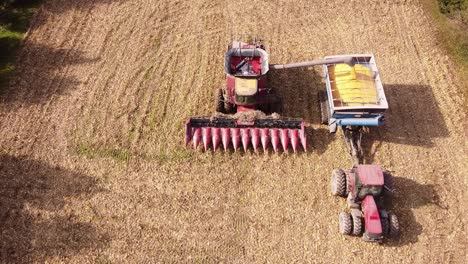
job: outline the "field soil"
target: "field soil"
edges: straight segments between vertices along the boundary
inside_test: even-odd
[[[204,262],[349,263],[368,262],[397,263],[467,263],[467,140],[463,125],[466,119],[460,87],[451,61],[438,46],[430,19],[416,1],[347,0],[311,1],[105,0],[47,0],[41,7],[20,50],[15,74],[0,96],[0,261],[7,263],[35,262],[98,263]],[[309,150],[298,154],[238,152],[205,152],[183,148],[184,122],[188,116],[214,113],[214,91],[223,84],[223,56],[228,43],[243,33],[263,38],[270,53],[271,64],[320,59],[325,55],[371,53],[375,55],[390,106],[384,127],[370,131],[364,137],[365,163],[381,164],[395,176],[396,193],[388,205],[400,218],[402,236],[381,245],[368,243],[357,237],[344,237],[338,233],[338,213],[346,208],[346,201],[330,195],[329,180],[332,169],[352,166],[340,133],[331,136],[320,121],[316,92],[324,88],[321,68],[272,71],[269,78],[284,102],[284,116],[302,117],[310,124],[307,130]]]

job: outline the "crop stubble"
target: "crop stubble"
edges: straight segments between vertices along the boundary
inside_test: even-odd
[[[3,158],[10,163],[13,156],[86,175],[98,181],[99,189],[90,196],[78,195],[66,199],[63,207],[48,211],[46,206],[36,208],[26,200],[20,210],[39,223],[47,216],[65,216],[93,226],[81,231],[104,242],[76,248],[65,232],[51,233],[61,239],[50,239],[50,245],[39,247],[34,242],[19,256],[4,250],[7,259],[41,260],[45,259],[78,262],[85,260],[140,262],[156,258],[161,261],[228,261],[239,262],[288,261],[337,262],[372,261],[376,255],[384,262],[463,261],[466,257],[466,140],[462,126],[465,121],[461,94],[449,58],[437,47],[430,21],[417,4],[400,1],[272,1],[111,1],[50,1],[44,4],[34,22],[20,54],[17,73],[6,92],[2,94],[0,139]],[[303,117],[312,124],[307,137],[312,146],[307,153],[283,155],[244,153],[200,153],[182,148],[184,120],[188,115],[212,114],[214,90],[223,84],[223,53],[232,36],[245,33],[261,36],[270,50],[272,64],[321,58],[325,55],[374,52],[390,105],[385,127],[365,136],[366,162],[380,164],[394,173],[398,190],[392,205],[401,222],[403,233],[399,239],[382,246],[339,235],[337,228],[338,213],[345,208],[345,202],[329,195],[329,174],[333,168],[350,166],[340,135],[332,136],[319,122],[315,93],[323,88],[320,69],[302,69],[271,73],[271,85],[277,88],[285,103],[284,116]],[[16,221],[10,215],[0,221]]]

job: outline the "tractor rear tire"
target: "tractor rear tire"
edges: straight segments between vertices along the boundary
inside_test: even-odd
[[[318,99],[320,108],[321,118],[321,124],[328,125],[329,121],[330,114],[329,113],[329,108],[326,91],[319,91],[318,95]]]
[[[398,236],[400,231],[400,228],[398,219],[396,215],[392,213],[388,213],[389,230],[388,235],[390,238],[394,238]]]
[[[350,235],[352,231],[352,219],[350,214],[346,212],[341,212],[339,215],[339,232],[344,235]]]
[[[361,236],[363,231],[363,219],[359,216],[357,216],[353,214],[351,214],[352,218],[353,226],[352,235],[355,236]]]
[[[347,186],[346,173],[341,169],[336,169],[332,171],[331,182],[331,191],[333,195],[337,196],[346,197],[347,195]]]
[[[215,102],[216,112],[225,113],[225,105],[224,101],[223,90],[221,89],[217,89],[216,91],[215,98]]]
[[[354,181],[354,174],[352,173],[345,173],[346,185],[346,194],[347,198],[349,197],[351,190],[350,191],[351,181]]]

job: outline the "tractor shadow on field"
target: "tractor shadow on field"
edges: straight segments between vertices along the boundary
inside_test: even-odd
[[[434,146],[433,140],[437,138],[444,138],[449,136],[449,132],[437,102],[432,91],[433,87],[425,85],[410,85],[388,84],[383,86],[384,88],[389,105],[389,109],[386,113],[384,126],[372,129],[370,133],[364,134],[363,139],[362,146],[364,153],[364,159],[365,163],[372,163],[383,142],[387,142],[405,145],[409,145],[430,148]]]
[[[91,177],[47,164],[41,161],[30,160],[25,158],[0,154],[0,263],[20,263],[43,262],[52,257],[68,257],[87,249],[99,250],[107,245],[109,239],[106,233],[98,229],[88,222],[79,221],[79,215],[71,208],[66,208],[66,201],[72,199],[89,199],[96,193],[100,191],[96,181]],[[65,207],[66,213],[62,212]]]
[[[66,76],[63,70],[66,66],[80,64],[93,63],[99,60],[99,58],[86,58],[81,51],[66,49],[56,49],[42,45],[36,44],[26,44],[19,52],[16,66],[8,84],[4,88],[0,90],[0,105],[6,110],[10,110],[16,104],[42,104],[50,101],[53,96],[61,95],[65,94],[78,87],[80,81],[76,78],[72,76]],[[1,40],[0,47],[3,44]]]
[[[402,177],[394,177],[394,181],[395,193],[386,200],[387,208],[395,213],[398,218],[400,226],[400,234],[398,238],[390,239],[384,245],[392,247],[397,246],[401,246],[418,242],[418,236],[423,232],[423,226],[417,222],[412,210],[427,205],[433,205],[441,209],[446,210],[447,206],[442,202],[437,191],[437,186],[429,184],[427,185],[418,183],[410,179]]]
[[[309,124],[315,128],[321,124],[321,117],[318,96],[318,92],[325,89],[325,85],[323,82],[323,78],[319,72],[320,67],[311,67],[309,68],[301,68],[278,70],[272,70],[269,72],[268,81],[271,87],[275,88],[282,100],[283,106],[282,116],[289,117],[303,118]],[[326,150],[330,142],[334,140],[334,136],[328,132],[328,128],[322,127],[315,129],[310,127],[306,129],[308,146],[309,151],[315,151],[321,154]]]

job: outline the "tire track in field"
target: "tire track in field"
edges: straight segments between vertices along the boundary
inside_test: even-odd
[[[416,5],[402,1],[385,2],[370,0],[361,3],[338,0],[322,2],[301,1],[241,1],[237,2],[128,0],[115,2],[105,6],[92,5],[92,16],[84,16],[90,1],[79,1],[75,3],[55,2],[59,5],[87,6],[79,11],[73,9],[66,15],[43,14],[44,26],[32,30],[28,43],[35,41],[65,48],[71,46],[91,58],[99,57],[99,62],[63,67],[52,75],[54,81],[46,83],[48,92],[60,85],[60,75],[76,77],[81,83],[72,93],[51,97],[45,105],[31,106],[12,102],[15,110],[1,110],[0,121],[13,125],[2,128],[2,148],[14,153],[41,154],[53,164],[64,164],[74,170],[78,168],[92,172],[110,191],[86,201],[66,201],[78,215],[109,231],[112,241],[108,248],[98,253],[90,249],[69,258],[66,262],[148,262],[152,260],[186,262],[226,261],[263,262],[369,262],[378,254],[382,262],[412,262],[438,260],[461,260],[466,222],[463,217],[465,185],[461,184],[466,170],[463,152],[466,146],[459,123],[465,116],[452,114],[462,111],[448,60],[432,43],[433,29]],[[264,35],[273,63],[317,59],[327,54],[374,52],[391,106],[385,126],[369,138],[375,155],[370,162],[383,164],[411,186],[398,186],[408,193],[397,193],[395,211],[401,214],[405,234],[385,246],[364,243],[359,239],[338,235],[336,214],[345,208],[345,202],[328,194],[329,174],[332,168],[347,166],[349,161],[340,137],[329,136],[322,126],[311,132],[313,148],[306,154],[293,155],[221,153],[212,154],[180,151],[183,138],[183,121],[188,115],[209,114],[213,111],[212,94],[223,82],[223,53],[233,34],[247,33]],[[314,91],[323,87],[312,69],[272,74],[288,101],[285,114],[318,121],[317,110],[304,109],[316,106]],[[52,139],[44,139],[53,131],[86,142],[109,148],[127,148],[142,159],[132,159],[127,165],[117,166],[114,160],[76,156],[51,146]],[[27,80],[39,75],[42,59],[26,56],[20,76]],[[19,130],[24,143],[9,142]],[[441,195],[439,208],[431,198],[432,193]],[[35,94],[22,89],[18,94],[27,99]],[[55,139],[57,144],[67,144],[66,137],[61,135]],[[50,124],[65,123],[55,131]],[[30,124],[38,118],[42,123]],[[30,140],[38,140],[29,148]],[[60,27],[55,26],[62,19]]]
[[[80,15],[75,13],[64,33],[66,35],[73,35],[71,48],[67,49],[63,48],[67,46],[67,39],[65,39],[59,44],[60,48],[55,50],[51,47],[45,46],[43,48],[51,50],[52,54],[50,54],[46,51],[46,56],[54,56],[45,59],[48,61],[43,61],[41,66],[47,69],[52,73],[46,83],[43,82],[44,76],[40,76],[37,80],[39,84],[45,84],[38,87],[45,89],[29,89],[30,93],[25,96],[31,98],[31,100],[24,100],[23,104],[23,108],[28,108],[30,104],[36,100],[46,100],[45,102],[34,106],[35,107],[37,115],[28,115],[31,121],[30,123],[36,125],[30,127],[25,131],[21,131],[33,135],[35,135],[33,139],[29,141],[27,147],[22,149],[30,154],[38,140],[50,138],[48,132],[51,126],[50,111],[51,103],[56,97],[57,91],[62,88],[64,80],[62,76],[68,72],[70,65],[64,67],[59,69],[53,69],[57,65],[64,65],[70,54],[73,56],[74,50],[74,44],[77,38],[80,37],[83,30],[81,23],[74,23],[75,19]],[[37,43],[36,49],[41,47],[42,44]],[[85,12],[85,17],[89,14],[89,10]],[[55,86],[51,85],[55,82],[59,83]],[[39,99],[34,98],[39,97]]]
[[[107,129],[109,124],[118,125],[114,123],[114,109],[115,102],[114,98],[119,98],[119,94],[121,90],[123,80],[127,79],[127,75],[132,76],[131,72],[125,71],[130,63],[129,58],[133,54],[129,52],[125,52],[130,46],[133,40],[135,26],[138,19],[136,16],[131,16],[132,12],[137,11],[141,8],[138,4],[133,4],[124,5],[127,17],[123,19],[126,23],[122,23],[119,29],[116,33],[114,41],[109,43],[112,50],[115,48],[120,53],[114,58],[118,63],[114,63],[115,66],[107,73],[107,77],[99,95],[102,99],[97,106],[98,110],[93,116],[93,132],[98,133],[102,133],[98,139],[99,144],[105,145],[110,140],[119,147],[120,143],[115,142],[115,133],[119,129]],[[108,100],[103,100],[104,98],[108,98]]]
[[[68,65],[56,73],[54,77],[53,76],[47,86],[52,88],[45,92],[51,94],[51,96],[44,106],[42,111],[41,118],[36,119],[36,123],[42,123],[47,124],[47,128],[39,127],[37,131],[35,131],[38,137],[49,138],[53,131],[52,126],[54,129],[56,124],[47,116],[51,112],[52,105],[50,104],[55,104],[57,91],[63,86],[68,84],[65,83],[70,81],[60,77],[61,76],[66,76],[71,74],[72,70],[71,67],[74,65],[68,64]],[[67,48],[67,52],[64,53],[59,65],[67,64],[66,61],[69,60],[73,60],[76,55],[76,50],[83,40],[86,40],[85,34],[90,33],[88,29],[89,24],[79,23],[75,23],[80,25],[70,31],[70,32],[74,32],[74,38],[65,40],[61,47],[66,46],[70,46]],[[83,16],[85,20],[88,20],[93,6],[90,6],[87,10],[83,10],[84,15]],[[34,147],[34,143],[30,145],[31,151]],[[53,84],[54,82],[58,83],[54,88]],[[64,35],[70,35],[67,31]]]
[[[133,16],[134,21],[127,21],[130,27],[125,29],[129,34],[124,38],[128,40],[128,47],[140,47],[137,51],[132,53],[126,52],[127,56],[122,57],[122,62],[116,74],[117,83],[115,84],[116,88],[115,98],[110,104],[106,106],[107,111],[105,113],[106,121],[101,128],[105,131],[109,131],[111,136],[106,138],[104,142],[105,145],[115,145],[117,141],[121,146],[126,148],[128,144],[128,138],[127,134],[129,129],[128,119],[123,118],[126,114],[125,108],[128,95],[133,94],[133,87],[138,84],[143,77],[144,69],[141,67],[133,67],[137,64],[145,64],[145,54],[151,41],[150,36],[141,30],[153,14],[151,5],[146,4],[139,4],[134,6],[132,12],[141,14],[142,18]],[[112,130],[116,124],[120,129]]]
[[[113,17],[114,25],[96,25],[103,27],[107,31],[104,33],[105,37],[100,52],[101,60],[97,68],[92,68],[84,84],[89,86],[89,93],[82,112],[83,117],[78,121],[80,125],[76,127],[82,127],[83,135],[77,135],[84,138],[85,143],[95,143],[100,141],[99,137],[105,136],[106,132],[99,130],[101,121],[104,120],[101,114],[103,109],[108,110],[103,107],[106,91],[115,89],[115,87],[110,86],[111,82],[116,75],[116,72],[120,66],[119,62],[124,53],[115,43],[119,44],[123,42],[123,48],[128,47],[128,42],[123,38],[118,38],[122,33],[127,34],[129,33],[122,28],[131,16],[128,12],[127,4],[123,3],[114,10],[109,10]],[[108,67],[109,64],[114,66]],[[89,140],[91,142],[85,142]]]
[[[65,128],[70,131],[62,135],[68,139],[71,138],[71,144],[73,145],[76,138],[81,136],[75,131],[83,126],[77,117],[81,117],[86,114],[86,107],[90,103],[89,94],[93,95],[94,90],[90,90],[90,93],[83,89],[89,83],[93,81],[93,77],[100,73],[99,71],[94,71],[92,66],[93,64],[85,63],[87,64],[75,66],[73,73],[78,73],[83,76],[79,91],[85,91],[83,94],[78,93],[78,94],[72,92],[75,97],[73,104],[67,104],[67,112],[71,115],[66,115],[68,119],[77,120]],[[101,60],[100,59],[105,50],[105,45],[100,46],[99,43],[105,43],[109,37],[109,35],[102,31],[101,22],[106,19],[94,10],[103,10],[109,11],[112,4],[100,5],[98,9],[98,5],[92,5],[84,4],[84,6],[89,8],[93,13],[89,20],[80,24],[88,24],[88,37],[82,40],[79,47],[75,47],[76,50],[87,54],[92,54],[88,57],[95,61]],[[62,126],[65,130],[64,124],[59,123],[58,126]],[[83,8],[79,4],[76,8]],[[89,96],[87,101],[85,100],[86,96]],[[69,145],[68,141],[65,145]]]
[[[463,129],[458,121],[451,118],[447,118],[448,113],[456,113],[458,108],[463,104],[458,104],[452,95],[454,89],[449,87],[455,87],[456,92],[456,84],[444,76],[450,76],[448,69],[449,62],[441,63],[437,55],[433,57],[430,55],[435,54],[433,49],[429,51],[429,56],[427,56],[426,42],[419,42],[421,34],[410,25],[407,18],[403,16],[403,20],[414,37],[410,39],[416,56],[420,65],[420,70],[423,74],[426,81],[429,83],[433,93],[435,103],[432,107],[440,110],[440,114],[445,126],[441,127],[433,126],[427,126],[428,129],[437,130],[437,134],[443,134],[443,129],[447,130],[445,137],[450,135],[463,138]],[[452,225],[447,225],[447,212],[439,210],[431,213],[437,227],[434,231],[433,235],[438,243],[437,247],[444,248],[446,241],[446,234],[453,232],[459,233],[464,227],[459,225],[457,218],[462,218],[463,212],[461,214],[459,206],[452,209],[452,214],[459,215],[452,219]],[[451,180],[443,179],[436,174],[444,174],[444,170],[436,169],[440,173],[427,173],[429,179],[434,182],[444,204],[446,199],[455,200],[463,200],[463,192],[457,192],[458,180]],[[441,148],[437,151],[440,157],[443,157],[449,168],[453,168],[457,177],[463,177],[461,172],[467,167],[459,166],[464,163],[458,154],[457,147],[454,146],[450,148]],[[444,252],[443,256],[446,261],[453,260],[455,249],[451,249]],[[423,16],[415,23],[429,23]],[[437,157],[431,155],[430,160],[434,160],[433,164],[440,163]],[[439,140],[434,138],[435,147],[442,143],[445,139]],[[430,108],[425,101],[420,104]],[[421,118],[419,122],[426,122],[425,118]],[[463,146],[462,139],[457,146]],[[427,157],[422,156],[421,159],[427,159]],[[446,197],[451,195],[452,198]],[[421,133],[427,132],[427,130]]]
[[[141,38],[138,28],[145,28],[136,22],[140,21],[142,24],[146,19],[138,19],[133,16],[127,16],[117,20],[121,23],[109,33],[108,49],[117,52],[108,54],[101,67],[108,76],[104,84],[94,89],[101,92],[92,95],[97,98],[101,98],[101,100],[93,100],[106,103],[105,105],[98,107],[106,110],[90,114],[88,118],[92,121],[91,131],[90,135],[105,135],[104,137],[91,139],[91,143],[101,145],[111,145],[111,141],[115,142],[117,140],[121,142],[119,145],[123,144],[127,141],[125,137],[121,137],[121,131],[128,131],[128,124],[123,117],[125,116],[124,108],[126,104],[124,104],[125,96],[133,97],[132,92],[127,90],[136,82],[135,78],[139,78],[141,74],[141,69],[134,71],[131,67],[135,65],[135,62],[129,62],[136,59],[139,63],[138,53],[126,52],[132,47],[143,42],[148,42],[147,35],[145,38]],[[152,10],[144,6],[138,4],[128,5],[124,3],[120,10],[116,10],[115,13],[122,14],[127,14],[141,10]],[[109,97],[116,99],[113,101],[108,101],[104,99]],[[144,45],[140,51],[145,52]],[[107,67],[107,65],[115,65],[115,67]],[[91,106],[92,111],[97,106]],[[100,120],[105,120],[105,123],[100,123]],[[117,96],[112,95],[117,91]],[[113,129],[117,125],[118,129]],[[130,21],[131,17],[135,18]],[[102,73],[97,76],[102,76]],[[122,83],[124,83],[122,90]]]
[[[133,150],[139,149],[135,145],[140,139],[142,134],[141,132],[145,117],[149,116],[149,103],[151,100],[155,91],[154,87],[148,84],[151,79],[154,79],[155,73],[155,68],[158,64],[163,66],[164,68],[168,60],[160,60],[161,55],[160,42],[161,41],[162,29],[160,29],[149,36],[147,43],[152,43],[147,46],[147,51],[142,59],[143,63],[140,73],[139,79],[135,86],[126,96],[130,96],[134,100],[129,100],[126,109],[132,109],[130,113],[127,116],[127,123],[128,127],[127,132],[122,131],[122,133],[133,133],[136,135],[129,134],[128,143],[129,147]],[[158,23],[157,17],[164,8],[160,8],[152,11],[147,21],[153,21],[153,23]],[[124,103],[126,98],[123,98]]]
[[[124,135],[128,135],[128,145],[130,149],[135,150],[139,149],[135,144],[140,139],[143,122],[144,117],[149,115],[148,109],[149,103],[153,96],[155,90],[153,86],[148,84],[150,80],[154,78],[155,72],[155,68],[158,64],[163,66],[168,62],[159,59],[162,55],[160,51],[162,30],[162,26],[158,18],[164,8],[159,5],[158,4],[157,9],[155,5],[145,21],[160,26],[155,28],[156,30],[149,35],[143,42],[148,44],[145,47],[141,48],[142,54],[140,57],[142,64],[138,72],[138,80],[135,80],[132,88],[120,98],[122,104],[125,104],[127,97],[133,97],[133,100],[128,100],[127,106],[122,109],[131,109],[130,113],[126,115],[126,130],[122,129],[121,133]],[[144,8],[150,10],[149,6]],[[139,110],[143,108],[143,112]]]
[[[15,75],[10,83],[10,87],[17,86],[21,88],[15,89],[9,89],[8,93],[5,96],[4,102],[11,98],[15,98],[14,102],[8,104],[8,106],[4,109],[11,108],[10,111],[6,111],[5,118],[9,119],[8,123],[12,126],[3,126],[2,128],[8,130],[3,132],[7,135],[13,133],[12,129],[16,129],[19,124],[23,121],[23,116],[16,112],[28,107],[29,107],[28,99],[27,95],[31,95],[31,90],[24,87],[28,85],[28,82],[22,78],[17,77],[27,73],[28,73],[31,78],[38,75],[37,70],[33,70],[44,63],[39,60],[35,60],[29,57],[29,53],[34,51],[37,44],[33,42],[42,42],[60,30],[60,27],[55,27],[51,30],[47,30],[43,35],[30,37],[25,41],[18,57],[18,63]],[[39,14],[36,19],[38,23],[42,22],[41,19],[42,18]],[[33,69],[28,70],[29,66]],[[33,44],[30,47],[29,43]]]
[[[91,118],[94,112],[90,106],[94,101],[92,100],[99,89],[89,84],[96,82],[98,77],[104,72],[105,67],[101,67],[107,62],[107,58],[109,52],[108,45],[115,29],[110,25],[115,24],[117,29],[121,26],[118,19],[116,24],[112,22],[117,16],[110,17],[101,14],[117,13],[121,14],[122,9],[116,9],[119,7],[118,3],[107,3],[103,5],[95,5],[93,9],[93,15],[89,23],[91,24],[90,35],[87,40],[80,49],[81,50],[95,60],[95,63],[90,65],[84,65],[75,69],[82,77],[80,88],[81,89],[74,94],[76,105],[69,107],[70,115],[75,121],[68,129],[68,133],[64,135],[67,139],[67,149],[74,151],[79,145],[84,143],[86,147],[87,142],[83,142],[84,135],[89,134],[88,126],[93,123]]]
[[[146,94],[142,99],[147,99],[144,107],[145,111],[148,115],[143,117],[143,121],[140,123],[144,134],[139,139],[144,139],[152,145],[158,145],[159,139],[164,136],[165,131],[161,129],[167,113],[167,99],[172,95],[174,75],[177,71],[177,66],[179,65],[180,43],[177,38],[168,38],[164,36],[158,37],[159,46],[156,55],[157,58],[162,58],[162,61],[155,65],[156,70],[153,71],[153,81],[141,89],[146,89],[150,86],[151,92],[149,98]],[[173,10],[180,15],[170,15],[165,19],[172,17],[181,17],[187,9],[187,7],[177,10]],[[179,22],[171,19],[167,21],[163,21],[165,26],[168,27],[173,23]],[[148,146],[144,145],[140,147],[146,150]]]
[[[212,61],[218,51],[216,38],[212,39],[214,34],[218,34],[219,30],[215,29],[213,34],[210,30],[203,32],[199,29],[203,27],[203,15],[201,16],[196,13],[200,9],[198,5],[192,5],[191,9],[178,24],[173,27],[181,27],[193,32],[194,36],[199,36],[191,41],[187,41],[187,36],[177,37],[169,41],[172,45],[170,49],[172,60],[169,65],[165,65],[165,75],[159,77],[165,82],[158,84],[158,88],[164,93],[156,95],[158,96],[153,104],[152,115],[156,117],[155,133],[149,135],[151,142],[155,142],[155,147],[158,152],[164,149],[173,149],[180,143],[177,137],[182,135],[183,131],[183,120],[180,115],[174,115],[177,113],[188,115],[190,111],[186,111],[187,106],[194,106],[198,107],[206,105],[205,103],[192,103],[192,99],[197,99],[198,91],[199,87],[204,87],[211,95],[213,90],[211,78],[207,79],[194,77],[195,82],[190,87],[190,84],[183,85],[179,76],[191,75],[190,70],[197,72],[201,77],[206,72],[205,65],[209,65],[208,61]],[[208,54],[208,56],[201,57],[201,61],[194,60],[192,54],[196,50],[202,54]],[[192,95],[185,101],[181,100],[188,95],[185,89],[190,89]],[[211,96],[203,95],[204,99],[211,99]],[[210,16],[210,9],[208,9],[205,16]],[[167,107],[172,104],[171,112]],[[180,71],[185,69],[189,71],[183,73]],[[165,122],[165,120],[175,120],[170,122]],[[169,141],[167,137],[172,138]],[[173,143],[169,146],[166,144]],[[210,48],[213,52],[209,52]]]

